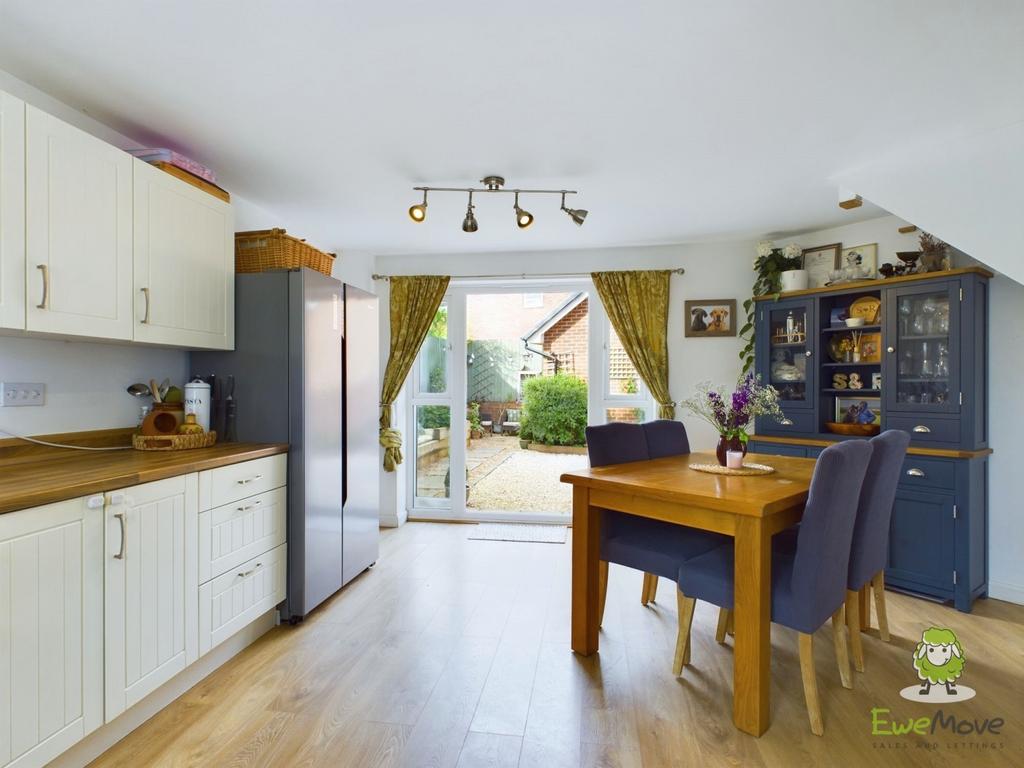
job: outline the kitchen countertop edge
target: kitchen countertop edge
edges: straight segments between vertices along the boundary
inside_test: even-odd
[[[0,462],[0,515],[91,495],[244,462],[289,452],[288,444],[224,444],[194,451],[166,452],[125,451],[116,455],[92,453],[85,455],[71,455],[63,451],[53,456],[40,456],[34,461]],[[49,473],[49,480],[44,481],[36,477],[43,469]],[[117,460],[122,454],[126,459],[124,467],[117,467]],[[148,459],[153,466],[145,466]]]

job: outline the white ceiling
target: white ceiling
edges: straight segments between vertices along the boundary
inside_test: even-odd
[[[844,223],[871,211],[841,212],[830,176],[927,139],[952,136],[1024,119],[1024,4],[1017,0],[970,2],[959,0],[818,0],[618,3],[574,0],[489,3],[454,0],[397,3],[260,0],[149,2],[134,0],[0,0],[0,68],[144,142],[177,148],[214,168],[227,189],[274,213],[280,224],[328,247],[387,253],[528,250],[665,243],[804,230]],[[478,199],[479,232],[463,234],[464,196],[432,196],[427,222],[416,226],[405,216],[416,184],[465,186],[488,173],[501,173],[511,186],[579,188],[575,205],[592,211],[582,229],[557,210],[557,199],[522,199],[537,221],[528,231],[516,230],[508,195]]]

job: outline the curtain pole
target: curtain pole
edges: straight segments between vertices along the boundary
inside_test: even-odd
[[[486,279],[519,279],[542,280],[546,278],[557,278],[590,277],[593,272],[578,272],[531,274],[525,273],[468,275],[452,276],[451,281]],[[372,280],[390,280],[393,275],[371,274]],[[681,275],[685,273],[684,267],[667,270],[672,274],[677,274]]]

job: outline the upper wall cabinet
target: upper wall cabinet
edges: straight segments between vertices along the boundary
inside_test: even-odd
[[[234,343],[234,231],[232,210],[230,205],[139,160],[134,160],[134,234],[135,340],[196,348],[231,349]]]
[[[24,102],[0,91],[0,328],[24,329],[25,324],[24,175],[24,130],[25,108]]]
[[[26,106],[26,239],[27,329],[32,331],[125,340],[132,340],[132,158],[124,152],[31,106]]]

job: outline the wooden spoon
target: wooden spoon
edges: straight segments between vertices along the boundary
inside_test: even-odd
[[[154,403],[161,403],[162,399],[160,393],[159,388],[155,379],[150,379],[149,382],[151,392],[152,392]]]

